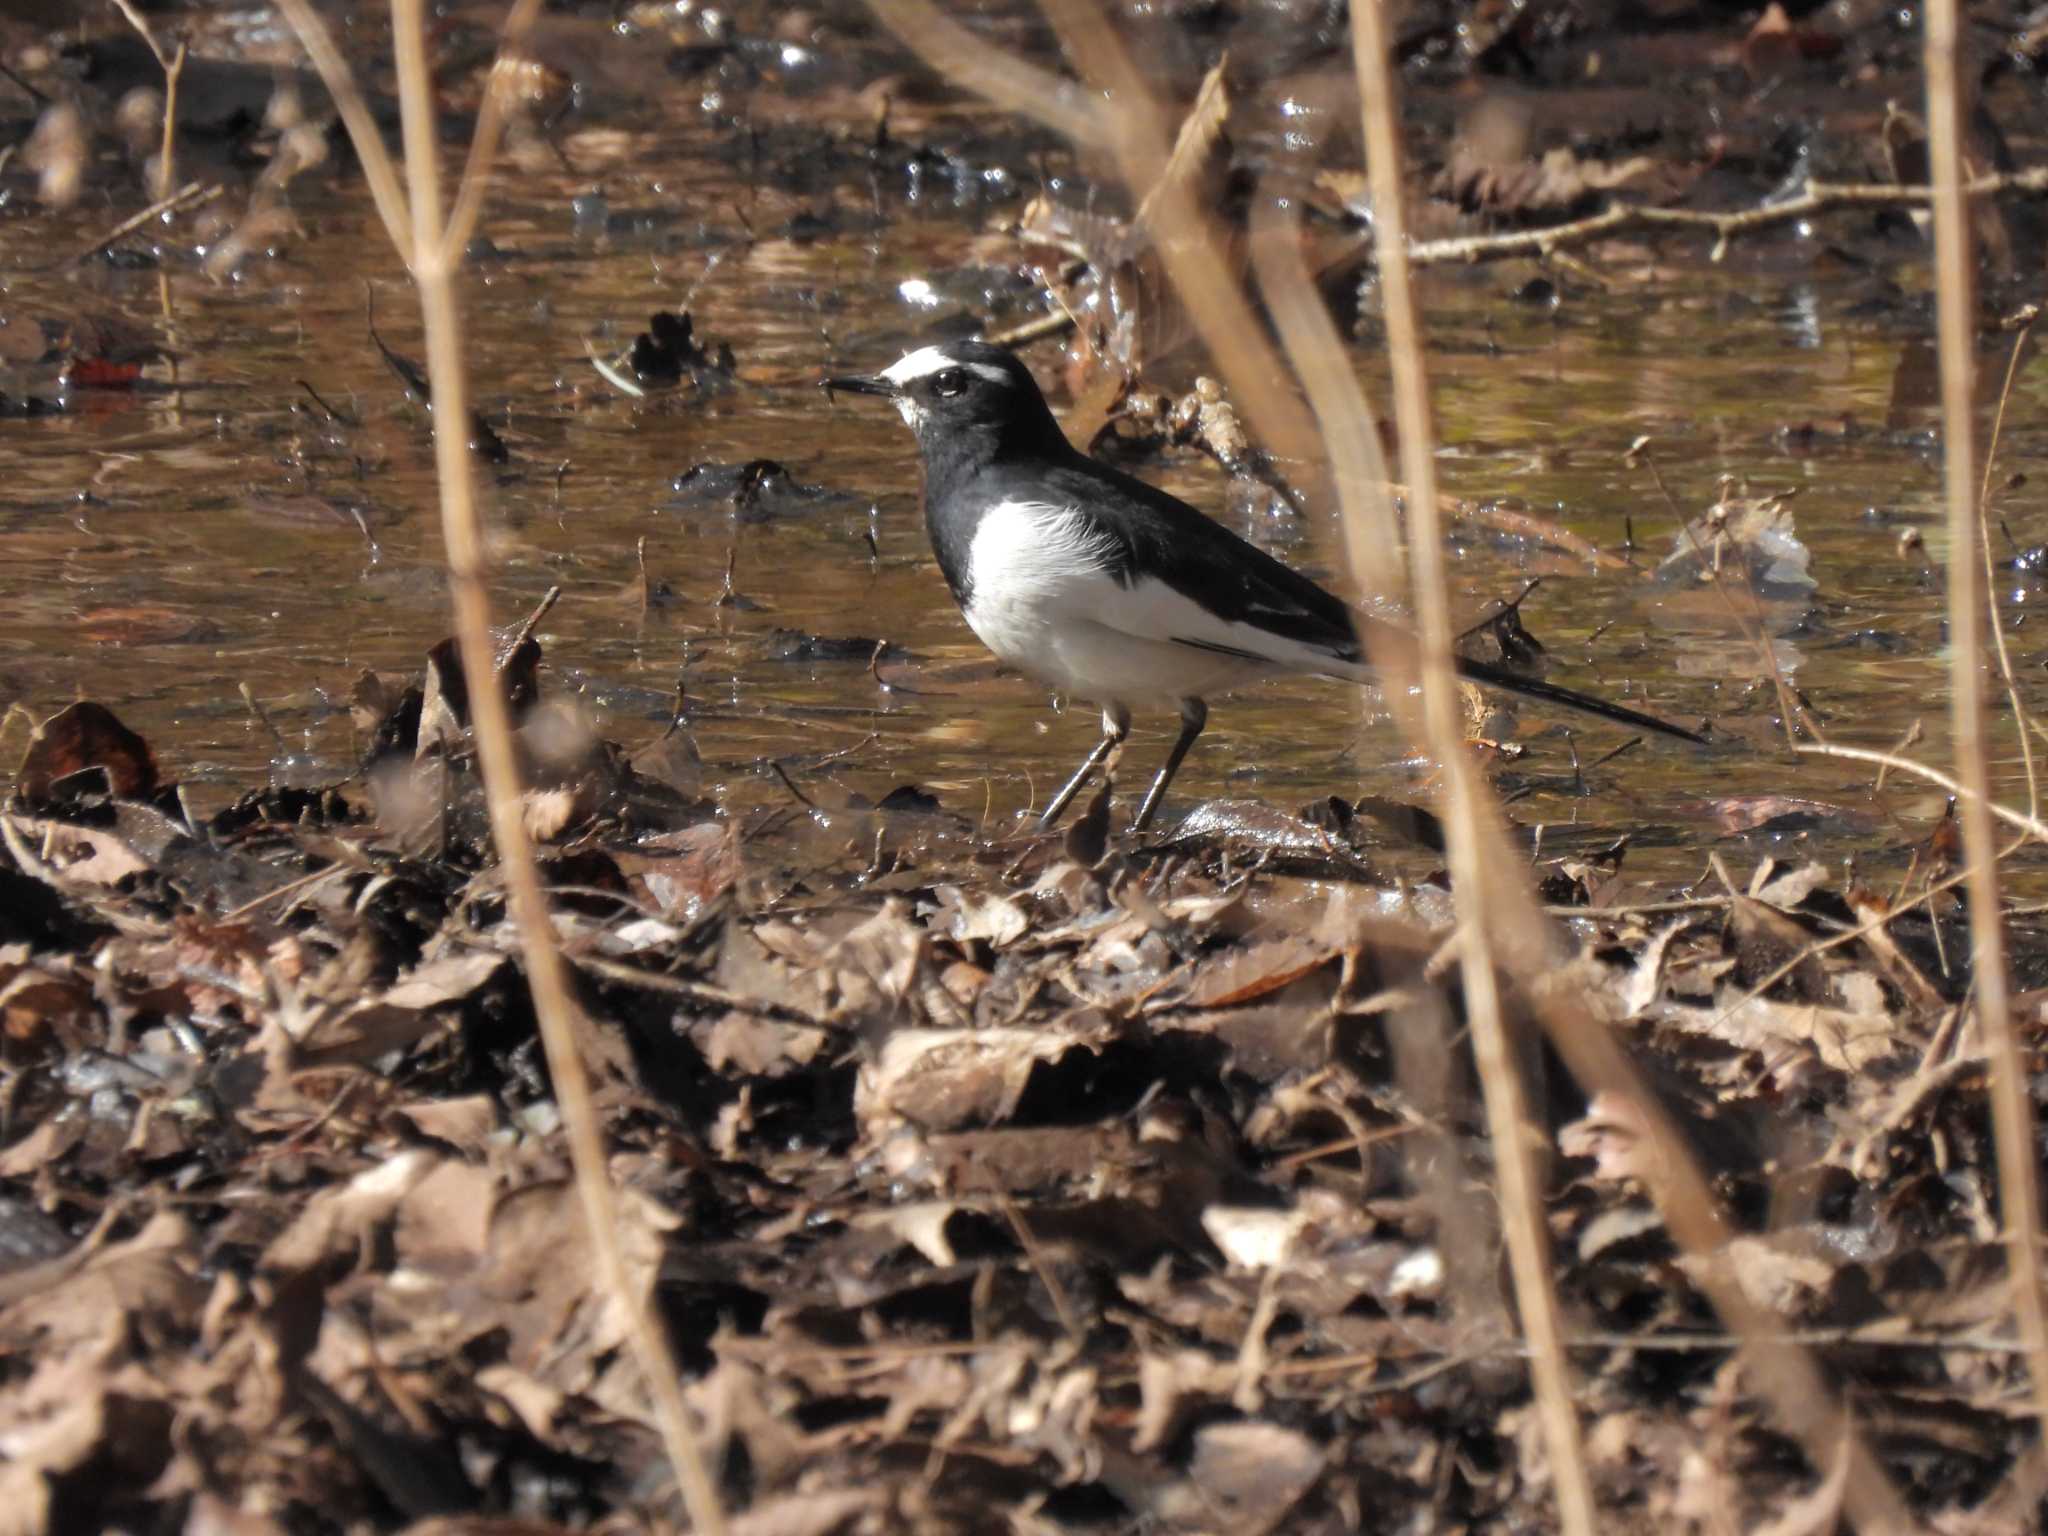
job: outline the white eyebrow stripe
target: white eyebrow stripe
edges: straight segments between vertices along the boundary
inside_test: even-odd
[[[899,388],[951,368],[962,368],[989,382],[1006,386],[1011,382],[1010,377],[1000,366],[990,363],[964,362],[942,346],[929,346],[910,353],[882,372],[880,376]]]
[[[941,347],[929,346],[910,353],[881,373],[881,377],[900,387],[959,364]]]

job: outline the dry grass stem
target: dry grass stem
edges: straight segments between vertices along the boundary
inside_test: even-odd
[[[1582,1086],[1628,1099],[1663,1174],[1651,1192],[1676,1242],[1689,1252],[1711,1257],[1733,1236],[1680,1132],[1641,1084],[1608,1030],[1580,997],[1548,984],[1555,957],[1554,931],[1527,893],[1489,908],[1500,957],[1527,985],[1546,1030]],[[1210,227],[1184,196],[1166,198],[1157,232],[1173,281],[1218,366],[1257,432],[1274,452],[1313,439],[1312,425],[1291,392],[1274,388],[1279,362],[1219,254]],[[1832,1399],[1812,1358],[1802,1351],[1758,1344],[1773,1332],[1776,1320],[1751,1303],[1732,1278],[1709,1271],[1701,1282],[1722,1318],[1749,1344],[1744,1358],[1780,1418],[1808,1449],[1816,1466],[1830,1465],[1847,1435],[1852,1463],[1846,1498],[1865,1530],[1906,1532],[1914,1526],[1889,1478]],[[1100,72],[1120,101],[1136,102],[1138,147],[1122,140],[1125,178],[1135,187],[1151,187],[1165,161],[1164,138],[1122,45],[1097,12],[1076,0],[1047,0],[1047,10],[1072,56]],[[896,0],[869,1],[918,55],[943,67],[943,60]],[[1496,870],[1519,868],[1502,833],[1488,820],[1484,855]],[[1398,675],[1401,658],[1374,659]]]
[[[1977,534],[1987,593],[1995,592],[1996,585],[1988,526],[1991,497],[1991,481],[2008,404],[2039,313],[2030,306],[2017,327],[1988,441],[1978,493]],[[2040,809],[2037,771],[2031,743],[2031,721],[2018,689],[2004,627],[1995,602],[1989,609],[1990,629],[2007,698],[2019,728],[2017,733],[2028,789],[2028,814],[2038,816]]]
[[[2048,822],[2002,805],[1959,779],[1923,763],[1890,752],[1825,743],[1810,743],[1795,747],[1796,752],[1868,763],[1910,775],[1937,786],[1956,797],[1960,808],[1979,802],[1986,807],[1988,814],[2042,841],[2048,841]]]
[[[1986,590],[1974,545],[1980,530],[1975,470],[1973,253],[1963,176],[1961,88],[1958,71],[1958,7],[1955,0],[1931,0],[1925,11],[1929,150],[1935,193],[1936,275],[1947,519],[1953,751],[1963,795],[1960,806],[1974,959],[1972,973],[1978,1021],[1991,1066],[1990,1094],[1999,1174],[2000,1200],[2020,1337],[2026,1347],[2038,1421],[2048,1428],[2048,1297],[2042,1272],[2040,1196],[2027,1065],[2013,1028],[1990,798],[1989,725],[1984,706],[1983,662]]]
[[[422,0],[393,0],[393,43],[399,78],[410,215],[386,223],[419,288],[437,430],[433,433],[451,599],[491,824],[588,1232],[604,1287],[628,1320],[630,1336],[693,1528],[717,1536],[727,1528],[681,1394],[680,1375],[659,1328],[630,1278],[581,1041],[591,1027],[576,1007],[550,922],[522,812],[520,775],[508,707],[497,679],[481,521],[474,502],[471,453],[462,425],[470,416],[460,313],[453,288],[460,248],[451,251],[443,219],[432,88]],[[282,0],[358,144],[382,213],[388,191],[398,212],[396,175],[352,77],[303,0]]]
[[[408,257],[416,250],[411,217],[397,170],[347,64],[338,51],[324,22],[308,0],[277,0],[329,92],[360,159],[377,212],[396,248]]]
[[[131,0],[112,0],[116,7],[143,39],[165,76],[165,97],[160,158],[150,191],[157,197],[166,198],[175,182],[174,144],[178,89],[188,52],[186,43],[181,39],[174,53],[168,56],[143,17],[136,11]]]
[[[1038,122],[1080,144],[1097,148],[1109,147],[1114,133],[1101,106],[1070,81],[989,46],[984,40],[926,0],[868,0],[875,15],[907,47],[943,76],[1005,109]]]
[[[1285,364],[1253,313],[1238,277],[1222,257],[1227,244],[1219,227],[1186,180],[1165,177],[1170,150],[1147,83],[1118,35],[1092,0],[1042,0],[1042,7],[1069,56],[1116,103],[1114,142],[1121,172],[1135,197],[1156,189],[1152,232],[1170,279],[1238,406],[1269,450],[1285,459],[1314,462],[1322,453],[1312,419],[1293,392],[1273,388],[1274,381],[1287,377]]]
[[[1331,314],[1313,285],[1302,250],[1299,224],[1286,216],[1278,199],[1262,189],[1252,206],[1251,252],[1260,294],[1305,392],[1322,438],[1339,501],[1349,566],[1365,590],[1393,598],[1407,590],[1407,576],[1401,556],[1401,532],[1394,508],[1395,495],[1370,406],[1359,383]]]
[[[1262,297],[1325,437],[1350,567],[1364,589],[1397,595],[1408,588],[1389,481],[1371,407],[1330,314],[1315,288],[1303,255],[1300,229],[1277,198],[1260,194],[1252,204],[1251,251]],[[1466,1327],[1504,1328],[1508,1321],[1494,1276],[1498,1225],[1463,1195],[1469,1159],[1441,1127],[1451,1119],[1449,1058],[1442,1045],[1454,1033],[1448,1002],[1433,989],[1388,1017],[1388,1035],[1402,1092],[1425,1117],[1425,1124],[1398,1129],[1422,1134],[1423,1144],[1415,1159],[1424,1196],[1431,1203],[1448,1272],[1466,1277],[1454,1302]],[[1391,682],[1387,692],[1411,737],[1420,737],[1406,700],[1415,680],[1417,654],[1383,647],[1389,654],[1374,656]]]
[[[1460,924],[1459,962],[1465,1006],[1495,1154],[1504,1232],[1563,1529],[1574,1536],[1589,1536],[1596,1526],[1595,1508],[1561,1334],[1537,1167],[1525,1130],[1529,1122],[1522,1074],[1502,1021],[1488,910],[1500,900],[1526,900],[1526,894],[1489,880],[1477,786],[1463,737],[1453,660],[1453,634],[1434,470],[1435,436],[1416,301],[1407,264],[1403,155],[1383,7],[1372,0],[1355,0],[1351,8],[1353,51],[1362,106],[1403,479],[1411,489],[1409,554],[1421,637],[1420,680],[1427,741],[1444,777],[1446,847]],[[1354,547],[1370,534],[1360,529],[1348,540]]]
[[[1169,183],[1183,182],[1194,174],[1206,160],[1227,123],[1230,107],[1225,81],[1229,55],[1225,54],[1207,72],[1179,127],[1168,160],[1138,206],[1131,222],[1135,227],[1149,226],[1162,189]]]
[[[1844,1499],[1860,1530],[1901,1534],[1919,1529],[1885,1469],[1832,1396],[1812,1355],[1787,1343],[1778,1317],[1754,1303],[1720,1259],[1734,1235],[1678,1128],[1643,1084],[1605,1021],[1595,1014],[1580,993],[1549,981],[1556,953],[1551,927],[1532,901],[1498,901],[1489,910],[1500,956],[1524,982],[1549,1038],[1587,1093],[1607,1092],[1625,1100],[1640,1123],[1658,1174],[1648,1189],[1674,1241],[1686,1252],[1716,1262],[1702,1266],[1696,1280],[1731,1331],[1743,1340],[1742,1362],[1788,1432],[1797,1439],[1815,1468],[1830,1466],[1846,1440],[1851,1464]],[[1515,867],[1497,829],[1489,828],[1489,853],[1497,868]],[[1806,746],[1805,751],[1839,750]]]
[[[1077,1346],[1085,1344],[1086,1336],[1048,1254],[1042,1246],[1014,1201],[1006,1197],[999,1197],[997,1202],[1029,1264],[1045,1290],[1062,1329]]]
[[[1751,1004],[1765,997],[1772,988],[1817,957],[1873,935],[1920,905],[1931,905],[1934,898],[1964,883],[1968,870],[1963,870],[1929,883],[1918,896],[1877,916],[1801,947],[1793,956],[1767,972],[1714,1015],[1707,1027],[1714,1030],[1728,1023]],[[2001,859],[2024,845],[2024,838],[2000,851]]]
[[[510,76],[539,8],[540,0],[516,0],[501,30],[499,45],[479,113],[453,207],[448,216],[444,240],[446,259],[455,264],[467,247],[478,219],[503,131]]]
[[[154,219],[172,212],[180,212],[206,205],[222,195],[225,189],[221,183],[207,185],[194,181],[122,221],[86,246],[48,268],[53,271],[77,265]]]

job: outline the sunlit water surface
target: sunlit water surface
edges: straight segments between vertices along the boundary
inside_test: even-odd
[[[496,539],[500,621],[564,589],[541,634],[555,682],[583,696],[604,732],[632,746],[660,734],[680,679],[711,788],[741,806],[787,799],[771,759],[823,804],[915,783],[995,833],[1058,782],[1095,736],[1096,716],[1021,679],[977,677],[978,652],[927,556],[910,439],[874,402],[827,402],[813,385],[829,367],[873,365],[973,314],[1028,314],[1028,290],[987,262],[991,220],[1015,206],[1012,180],[936,189],[838,168],[800,190],[747,174],[718,134],[636,142],[604,176],[522,175],[499,192],[465,287],[476,399],[513,448],[513,463],[480,476]],[[1711,754],[1648,744],[1572,782],[1571,748],[1590,762],[1624,738],[1612,728],[1524,709],[1512,814],[1556,850],[1634,835],[1631,871],[1690,876],[1718,846],[1743,870],[1766,848],[1904,869],[1942,811],[1943,797],[1903,777],[1873,795],[1870,769],[1788,754],[1753,642],[1721,593],[1657,587],[1651,569],[1727,474],[1760,492],[1789,490],[1817,589],[1768,611],[1780,661],[1838,742],[1887,747],[1924,721],[1923,758],[1944,759],[1947,717],[1939,466],[1924,272],[1910,246],[1887,277],[1842,272],[1782,246],[1768,267],[1687,265],[1677,246],[1619,270],[1613,292],[1567,289],[1557,305],[1517,300],[1528,267],[1482,268],[1426,284],[1446,491],[1470,499],[1506,498],[1638,563],[1618,573],[1467,530],[1452,563],[1459,601],[1472,616],[1543,575],[1526,615],[1564,683],[1616,692],[1737,743]],[[6,302],[18,312],[114,314],[176,354],[143,391],[76,393],[62,415],[3,424],[8,480],[0,505],[0,698],[41,715],[79,695],[104,700],[153,741],[168,769],[222,800],[272,775],[315,783],[348,774],[358,751],[344,703],[358,670],[408,671],[448,628],[426,423],[379,359],[364,326],[366,284],[388,343],[418,358],[418,319],[367,200],[348,176],[294,193],[303,236],[222,286],[169,250],[160,269],[7,277]],[[1327,794],[1423,798],[1426,784],[1368,698],[1307,679],[1220,701],[1176,797],[1247,796],[1290,808]],[[622,398],[591,369],[585,350],[621,347],[655,310],[688,307],[701,337],[733,346],[739,386],[717,397]],[[765,459],[832,493],[757,521],[725,499],[678,499],[670,482],[693,466]],[[0,220],[0,261],[14,269],[94,236],[110,219],[98,211]],[[1730,836],[1725,800],[1766,794],[1812,800],[1845,814],[1777,834]],[[862,659],[816,660],[776,635],[886,640],[919,660],[885,690]],[[2001,486],[2041,451],[2042,383],[2023,370],[2000,447]],[[1334,581],[1332,527],[1239,519],[1239,529]],[[2028,583],[2001,569],[1998,587],[2024,691],[2039,695]],[[1189,452],[1144,471],[1198,504],[1222,511],[1227,489],[1209,462]],[[2001,707],[1997,766],[2010,798],[2026,799],[2017,735]],[[1998,501],[2018,546],[2044,536],[2025,488]],[[1146,720],[1132,750],[1139,774],[1166,748],[1171,721]],[[661,601],[643,613],[633,586],[640,541]],[[238,696],[245,683],[284,736],[283,751]],[[1362,377],[1384,399],[1375,349],[1359,347]],[[327,424],[300,381],[356,425]],[[1906,526],[1924,531],[1925,551],[1900,551]]]

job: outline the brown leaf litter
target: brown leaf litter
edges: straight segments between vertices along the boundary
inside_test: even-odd
[[[1058,838],[985,846],[950,819],[878,809],[734,818],[648,778],[540,692],[524,645],[509,673],[561,942],[581,978],[631,1279],[672,1336],[736,1532],[1302,1532],[1549,1524],[1549,1475],[1509,1314],[1440,872],[1379,876],[1347,821],[1218,802],[1150,846],[1116,841],[1085,865]],[[681,1516],[618,1300],[597,1283],[478,801],[461,695],[440,682],[363,684],[371,757],[356,780],[319,792],[265,789],[195,826],[141,742],[99,705],[78,704],[38,733],[1,823],[11,901],[0,915],[0,1349],[0,1531],[673,1531]],[[1556,1146],[1545,1204],[1595,1486],[1609,1513],[1688,1531],[1833,1529],[1841,1469],[1803,1463],[1702,1299],[1715,1270],[1822,1357],[1932,1529],[1993,1530],[2030,1443],[2000,1252],[1983,1069],[1959,919],[1941,889],[1896,908],[1814,866],[1763,865],[1740,891],[1640,891],[1622,877],[1622,848],[1545,871],[1566,910],[1556,971],[1627,1044],[1663,1110],[1681,1123],[1741,1232],[1723,1253],[1681,1256],[1644,1193],[1659,1184],[1639,1103],[1546,1074],[1532,1132]],[[2041,934],[2013,919],[2023,972],[2040,970]]]

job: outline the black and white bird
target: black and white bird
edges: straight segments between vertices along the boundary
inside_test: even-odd
[[[1181,732],[1140,807],[1132,829],[1145,829],[1207,719],[1206,699],[1274,674],[1310,674],[1369,683],[1359,634],[1381,628],[1388,639],[1412,646],[1414,640],[1392,619],[1364,614],[1184,502],[1072,448],[1025,365],[1005,349],[983,342],[950,342],[913,351],[877,375],[827,378],[822,387],[890,399],[916,435],[923,461],[926,524],[939,567],[970,628],[1000,660],[1067,694],[1101,705],[1104,736],[1039,818],[1041,828],[1052,824],[1128,732],[1133,709],[1177,707]],[[1478,682],[1648,731],[1699,743],[1695,733],[1623,706],[1475,661],[1459,660],[1460,673]]]

